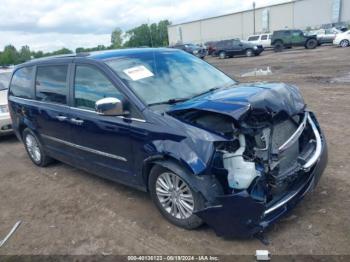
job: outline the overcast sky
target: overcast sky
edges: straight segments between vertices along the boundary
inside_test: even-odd
[[[12,44],[19,48],[23,45],[29,45],[32,50],[52,51],[65,47],[75,50],[76,47],[92,47],[101,44],[110,45],[110,33],[115,27],[119,27],[126,31],[143,23],[154,22],[164,19],[168,19],[173,23],[177,23],[235,12],[251,8],[254,0],[133,0],[15,0],[1,0],[0,7],[1,20],[0,25],[0,51],[6,44]],[[287,0],[255,0],[257,7],[283,2]]]

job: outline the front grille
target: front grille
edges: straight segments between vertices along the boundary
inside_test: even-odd
[[[287,120],[282,122],[274,126],[272,136],[271,147],[272,145],[272,152],[278,152],[279,147],[282,145],[294,134],[298,127],[298,125],[291,120]],[[298,141],[283,152],[279,154],[278,159],[279,157],[279,175],[289,171],[296,161],[299,155],[299,141]]]

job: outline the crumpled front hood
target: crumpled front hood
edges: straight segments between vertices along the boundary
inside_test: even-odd
[[[280,83],[251,83],[249,84],[242,84],[231,87],[233,88],[220,89],[208,94],[192,99],[180,104],[178,104],[170,108],[169,113],[175,113],[184,110],[186,111],[192,109],[200,110],[224,114],[232,117],[237,120],[240,120],[250,112],[255,111],[266,113],[272,116],[284,112],[290,116],[300,113],[301,111],[305,109],[305,104],[301,94],[297,87]]]

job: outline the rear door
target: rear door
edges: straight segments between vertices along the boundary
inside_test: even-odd
[[[75,151],[72,145],[71,126],[69,119],[70,117],[70,110],[68,106],[69,92],[68,84],[70,63],[60,63],[40,65],[36,66],[35,89],[35,98],[33,110],[31,111],[32,117],[35,121],[36,130],[39,134],[45,145],[45,146],[52,156],[60,160],[71,163],[74,161],[75,155]]]
[[[131,170],[131,163],[133,162],[132,145],[130,135],[130,121],[126,121],[123,117],[113,116],[106,116],[97,114],[95,110],[95,102],[100,99],[108,97],[115,97],[125,102],[125,97],[102,67],[92,64],[78,63],[75,64],[74,73],[71,84],[72,88],[72,98],[71,102],[72,110],[71,118],[73,139],[79,152],[80,161],[79,166],[99,175],[113,180],[131,184],[135,183],[135,178]]]

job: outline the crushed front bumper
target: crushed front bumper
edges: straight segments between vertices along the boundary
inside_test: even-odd
[[[218,236],[227,237],[250,237],[265,230],[269,226],[288,213],[306,194],[314,189],[326,167],[328,158],[327,144],[324,136],[313,121],[313,128],[317,128],[319,137],[316,137],[318,141],[318,145],[314,155],[304,167],[306,168],[304,172],[305,179],[295,185],[276,201],[272,204],[266,204],[266,203],[255,199],[250,195],[248,191],[243,191],[229,195],[217,196],[218,205],[208,207],[202,210],[197,211],[196,214],[204,220],[209,225],[213,228]]]

